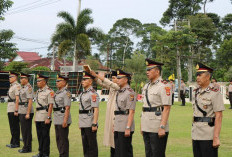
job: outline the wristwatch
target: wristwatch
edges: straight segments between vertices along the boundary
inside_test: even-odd
[[[129,125],[128,127],[127,125],[126,129],[130,129]]]
[[[96,127],[97,126],[97,122],[95,125],[93,122],[92,127]]]
[[[47,119],[51,119],[52,118],[48,116]]]
[[[160,125],[161,130],[162,129],[165,129],[165,126],[164,125]]]

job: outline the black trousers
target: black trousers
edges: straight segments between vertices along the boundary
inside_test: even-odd
[[[36,122],[37,138],[38,138],[39,146],[39,154],[46,156],[49,156],[50,152],[50,133],[51,121],[50,124],[45,124],[44,120],[43,122]]]
[[[111,157],[116,157],[115,154],[115,148],[111,147],[110,148]]]
[[[14,116],[14,112],[8,112],[8,117],[9,123],[11,134],[11,139],[10,144],[15,145],[21,146],[20,145],[20,131],[19,118],[18,116]]]
[[[182,105],[185,105],[185,93],[184,95],[183,90],[180,90],[180,97],[182,101]]]
[[[174,103],[174,93],[172,93],[172,106]]]
[[[25,119],[26,114],[19,114],[19,118],[21,127],[21,131],[23,139],[24,147],[23,145],[23,150],[31,151],[32,147],[32,121],[34,114],[35,113],[31,113],[30,115],[30,119]]]
[[[232,109],[232,92],[229,92],[229,99],[231,107]]]
[[[118,157],[133,157],[133,152],[132,139],[133,133],[132,131],[130,137],[125,137],[125,132],[119,132],[115,131],[114,133],[115,147],[115,156]]]
[[[212,140],[208,140],[202,141],[204,140],[200,141],[202,140],[194,140],[192,141],[193,151],[194,157],[218,157],[218,148],[213,148],[213,142]]]
[[[69,133],[69,125],[65,128],[62,127],[62,125],[55,125],[56,139],[57,147],[59,151],[59,157],[69,157],[69,141],[68,137]]]
[[[97,136],[97,132],[92,132],[92,128],[81,128],[81,133],[82,139],[83,149],[84,157],[98,157],[98,151]]]
[[[145,147],[145,149],[146,157],[165,157],[166,145],[167,145],[168,135],[170,133],[166,132],[166,136],[162,138],[159,138],[158,133],[144,132],[143,131],[143,136]]]

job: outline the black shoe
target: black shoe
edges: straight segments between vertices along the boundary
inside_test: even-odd
[[[34,157],[43,157],[43,155],[38,153],[37,155],[31,156]]]
[[[180,106],[186,106],[182,104],[181,104]]]
[[[19,145],[7,144],[6,147],[13,148],[19,148],[20,146]]]
[[[21,153],[29,153],[32,152],[24,149],[23,149],[19,149],[18,152]]]
[[[231,109],[232,109],[232,107],[228,108]]]

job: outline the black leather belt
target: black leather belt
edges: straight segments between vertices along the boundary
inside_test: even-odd
[[[128,109],[124,111],[114,111],[114,115],[128,115],[129,114],[129,110]]]
[[[65,111],[65,107],[59,107],[57,108],[53,108],[53,111]]]
[[[214,122],[215,120],[215,118],[213,117],[194,117],[193,121],[194,119],[194,122]]]
[[[28,102],[19,102],[19,105],[28,105]]]
[[[163,111],[163,107],[150,107],[152,108],[148,107],[143,107],[142,110],[144,112],[150,112]]]
[[[15,100],[8,100],[8,102],[15,102]]]
[[[79,110],[79,114],[85,114],[94,113],[94,109],[93,111],[91,110]]]
[[[48,106],[42,106],[44,107],[40,107],[36,108],[36,111],[44,110],[48,110]]]

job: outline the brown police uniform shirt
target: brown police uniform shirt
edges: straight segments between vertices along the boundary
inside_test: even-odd
[[[206,117],[215,117],[215,112],[218,112],[226,110],[225,109],[223,99],[223,97],[219,90],[214,88],[213,84],[210,84],[209,87],[203,90],[199,87],[198,88],[194,90],[193,95],[193,103],[192,101],[193,107],[193,116],[196,117],[204,117],[202,113],[202,112],[199,111],[195,103],[195,95],[200,108],[207,113]],[[212,127],[208,125],[208,122],[193,122],[192,129],[192,139],[195,140],[213,140],[214,128],[214,126],[212,126]]]
[[[55,100],[53,107],[53,108],[62,107],[71,106],[71,94],[69,90],[68,91],[67,87],[62,88],[61,90],[57,90],[54,97],[54,102]],[[62,125],[64,120],[65,113],[63,113],[60,111],[54,111],[54,115],[53,120],[54,125]],[[71,124],[71,115],[69,112],[69,116],[68,119],[67,124]]]
[[[12,99],[13,100],[15,101],[13,102],[8,102],[7,111],[8,112],[14,112],[15,110],[15,102],[16,96],[20,95],[19,94],[20,88],[21,90],[21,85],[16,81],[14,82],[11,84],[10,83],[10,87],[8,91],[8,100]]]
[[[171,100],[171,89],[169,85],[163,83],[162,78],[160,77],[154,82],[150,82],[145,85],[142,92],[142,97],[143,107],[149,107],[148,103],[147,102],[146,97],[145,95],[147,89],[148,91],[148,98],[151,105],[151,107],[161,107],[165,105],[172,105]],[[160,126],[162,115],[162,114],[158,116],[154,113],[156,112],[142,112],[141,117],[141,131],[147,132],[158,133]],[[167,121],[167,125],[165,127],[165,131],[168,132],[169,132],[169,124]]]
[[[94,108],[98,108],[99,106],[99,97],[97,93],[93,88],[92,86],[85,90],[83,91],[80,96],[79,110],[92,110],[91,113],[87,114],[79,114],[79,127],[82,128],[87,128],[92,127],[93,119],[94,118],[93,113]],[[83,108],[82,106],[83,104]]]
[[[131,89],[129,85],[126,85],[125,87],[117,91],[116,100],[115,110],[117,111],[121,110],[122,111],[131,110],[135,110],[136,104],[136,93]],[[125,132],[127,126],[128,120],[128,115],[115,115],[114,131],[121,132]],[[134,131],[135,127],[134,120],[134,118],[130,130],[133,131]]]
[[[39,103],[43,106],[48,106],[49,104],[53,104],[54,106],[54,91],[51,89],[46,85],[44,88],[40,89],[37,90],[36,95],[36,108],[40,108],[41,106],[40,107]],[[48,112],[45,110],[38,110],[40,111],[36,111],[35,120],[35,121],[42,122],[40,121],[44,121],[46,120],[48,116]]]
[[[28,107],[28,99],[33,99],[33,89],[29,83],[21,87],[19,94],[19,102],[27,103],[26,105],[19,105],[19,108],[18,113],[21,114],[27,114]],[[32,105],[30,113],[34,113],[33,107]]]

